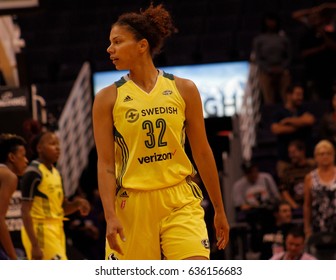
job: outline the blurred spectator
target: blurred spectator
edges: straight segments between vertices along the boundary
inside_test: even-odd
[[[331,99],[331,109],[329,112],[325,112],[320,121],[319,128],[319,132],[318,136],[319,140],[323,140],[324,139],[328,140],[333,143],[333,144],[336,148],[336,84],[333,90],[333,95]]]
[[[296,140],[302,140],[305,144],[307,157],[312,156],[312,127],[315,122],[315,116],[303,107],[304,91],[303,87],[299,85],[294,85],[287,88],[286,101],[283,105],[275,114],[271,128],[272,133],[277,136],[277,147],[278,151],[277,172],[278,179],[279,178],[283,177],[283,171],[289,162],[288,151],[288,146],[291,141]]]
[[[259,172],[259,169],[257,165],[253,163],[248,162],[243,164],[242,168],[245,175],[237,181],[233,186],[233,199],[236,212],[236,220],[239,222],[247,222],[251,228],[251,247],[252,251],[257,252],[260,250],[263,229],[272,222],[272,210],[274,206],[281,198],[274,180],[270,174],[263,172]]]
[[[290,80],[289,68],[291,59],[291,44],[288,37],[286,35],[281,29],[279,16],[274,13],[269,13],[264,15],[262,22],[262,32],[254,38],[252,50],[252,60],[255,56],[255,61],[259,68],[259,81],[265,104],[272,104],[276,102],[282,102],[285,96],[285,91],[289,84]]]
[[[322,260],[336,260],[336,233],[334,232],[319,232],[321,233],[316,233],[311,235],[307,241],[306,244],[307,251],[316,257],[317,259]]]
[[[272,176],[265,172],[260,172],[258,167],[255,163],[247,162],[242,165],[244,176],[234,183],[233,188],[233,198],[235,207],[237,207],[239,211],[245,211],[254,208],[273,206],[280,198],[280,196],[275,182]]]
[[[292,211],[291,207],[287,201],[283,200],[278,203],[275,206],[273,214],[274,216],[274,222],[268,225],[264,232],[262,239],[261,255],[259,259],[269,259],[273,255],[284,251],[284,244],[285,238],[289,229],[294,226],[292,219]]]
[[[283,199],[287,201],[293,210],[293,215],[294,219],[302,219],[303,217],[304,186],[304,178],[309,172],[315,168],[315,160],[306,157],[306,151],[304,143],[300,140],[293,140],[288,147],[288,153],[290,161],[289,165],[284,169],[283,175],[280,179],[280,183],[279,188]]]
[[[283,252],[278,253],[272,256],[271,260],[316,260],[316,258],[308,253],[304,251],[305,247],[305,235],[303,231],[300,227],[293,227],[288,233],[285,240],[285,246],[286,250]]]
[[[293,12],[292,15],[293,19],[297,20],[303,23],[304,25],[309,26],[313,25],[316,20],[320,17],[320,13],[324,10],[329,9],[336,9],[336,3],[323,3],[323,4],[309,8],[298,10]]]
[[[327,232],[336,232],[336,177],[335,154],[335,149],[332,143],[327,140],[321,140],[316,146],[314,152],[317,168],[312,171],[305,177],[304,194],[304,219],[305,233],[308,239],[312,233]]]
[[[315,98],[330,99],[332,92],[332,88],[336,75],[336,69],[335,65],[336,61],[336,41],[335,18],[335,3],[323,3],[325,4],[308,9],[300,10],[293,13],[293,18],[296,19],[305,24],[305,30],[300,41],[300,54],[304,63],[305,77],[308,82],[308,89],[311,96]]]

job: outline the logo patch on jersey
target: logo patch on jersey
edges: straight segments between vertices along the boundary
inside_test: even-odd
[[[135,122],[136,121],[139,119],[139,115],[138,111],[134,109],[131,109],[127,111],[125,115],[126,120],[131,123]]]
[[[57,254],[50,260],[61,260],[61,256]]]
[[[133,100],[133,98],[132,98],[128,95],[124,98],[123,102],[128,102]]]
[[[201,242],[203,246],[207,249],[211,248],[210,247],[210,243],[208,239],[203,239]]]
[[[114,255],[116,254],[112,253],[108,256],[108,260],[118,260],[118,258]]]
[[[163,107],[165,106],[159,106],[161,107],[156,107],[148,108],[141,110],[141,116],[145,117],[146,116],[159,115],[168,114],[166,115],[178,114],[178,109],[177,107],[169,106]]]
[[[128,198],[129,196],[127,193],[127,191],[125,191],[121,193],[120,196],[121,197],[123,197]]]
[[[141,164],[155,162],[170,160],[172,159],[176,152],[176,148],[175,150],[172,154],[172,152],[164,153],[155,153],[152,155],[142,157],[138,157],[138,162]]]
[[[124,209],[126,204],[126,200],[122,200],[121,205],[120,204],[121,209]]]
[[[170,90],[166,90],[161,93],[164,95],[171,95],[173,92]]]

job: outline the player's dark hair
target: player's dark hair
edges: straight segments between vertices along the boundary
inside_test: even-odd
[[[273,210],[274,213],[278,213],[282,205],[286,205],[290,206],[289,202],[285,200],[279,200],[281,201],[277,201],[274,205]]]
[[[127,13],[122,14],[118,19],[113,25],[127,26],[134,36],[136,40],[146,39],[149,43],[151,55],[154,56],[160,53],[160,52],[165,40],[173,33],[177,32],[177,30],[174,26],[172,19],[169,12],[161,5],[154,6],[152,2],[146,10],[142,10],[138,13],[133,12]]]
[[[295,139],[297,140],[292,140],[289,144],[289,146],[294,146],[300,151],[304,151],[306,150],[305,143],[301,140]]]
[[[305,239],[305,235],[304,230],[302,226],[303,225],[293,225],[288,231],[286,235],[287,237],[289,234],[295,237],[303,237],[301,238]]]
[[[18,146],[26,146],[26,142],[23,137],[13,134],[1,134],[0,137],[0,163],[4,163],[7,161],[9,153],[15,153],[18,148]]]
[[[300,82],[294,82],[296,83],[291,83],[286,89],[286,93],[290,95],[293,94],[295,88],[300,87],[304,90],[305,90],[304,85]]]
[[[38,158],[38,154],[37,147],[41,141],[44,135],[52,133],[54,133],[54,132],[46,130],[47,131],[43,131],[33,137],[32,141],[31,139],[30,147],[32,154],[32,160]]]

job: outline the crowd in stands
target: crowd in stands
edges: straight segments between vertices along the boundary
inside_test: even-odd
[[[253,163],[243,164],[244,176],[233,185],[233,199],[236,211],[236,223],[245,222],[249,230],[249,250],[257,254],[257,258],[264,259],[291,259],[285,257],[291,242],[297,242],[303,250],[307,242],[312,238],[318,242],[323,241],[316,237],[328,234],[333,237],[336,233],[336,180],[335,147],[329,140],[321,140],[315,145],[313,158],[308,159],[304,153],[304,143],[299,140],[293,140],[288,147],[288,153],[292,162],[287,164],[282,175],[277,182],[269,173],[259,171],[257,165]],[[296,259],[314,259],[302,251],[300,257],[292,257]],[[336,245],[334,241],[327,245],[329,251],[333,249],[336,257]],[[296,235],[289,237],[289,232],[295,227]],[[301,240],[291,240],[299,237]],[[297,233],[300,228],[301,234]]]
[[[292,17],[304,26],[299,43],[299,59],[304,66],[300,81],[291,72],[291,60],[293,60],[293,47],[286,33],[282,28],[279,16],[275,13],[264,14],[261,33],[254,38],[251,59],[258,67],[262,106],[273,106],[270,124],[267,128],[275,139],[276,158],[274,173],[264,172],[253,158],[242,166],[243,176],[232,186],[235,211],[235,221],[239,226],[244,221],[250,233],[247,240],[254,259],[297,259],[336,258],[336,248],[334,240],[327,245],[320,246],[320,250],[326,247],[335,253],[327,256],[320,252],[314,251],[315,255],[310,254],[311,243],[323,243],[321,236],[336,235],[336,174],[335,161],[336,117],[335,113],[336,79],[335,65],[336,53],[336,4],[326,3],[319,6],[294,12]],[[330,103],[330,109],[326,110],[319,104]]]

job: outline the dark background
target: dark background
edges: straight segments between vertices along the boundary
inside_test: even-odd
[[[102,71],[115,69],[106,51],[109,44],[109,34],[111,25],[121,13],[128,11],[137,11],[148,6],[151,1],[117,0],[40,0],[38,8],[11,11],[15,21],[21,28],[22,37],[27,43],[18,57],[21,86],[36,84],[38,92],[47,102],[47,109],[57,118],[60,114],[75,79],[82,65],[86,61],[90,62],[92,71]],[[326,2],[307,0],[298,1],[282,0],[217,0],[207,1],[203,0],[185,1],[169,0],[171,1],[153,1],[154,4],[162,3],[171,13],[179,32],[171,37],[167,42],[163,51],[155,60],[157,66],[179,65],[231,61],[248,60],[250,55],[252,38],[260,32],[262,15],[270,11],[279,13],[283,29],[290,38],[292,43],[294,56],[291,67],[294,76],[300,78],[301,72],[301,62],[297,54],[298,41],[302,30],[302,25],[292,19],[291,14],[298,9],[307,8]],[[0,11],[3,15],[9,11]]]

